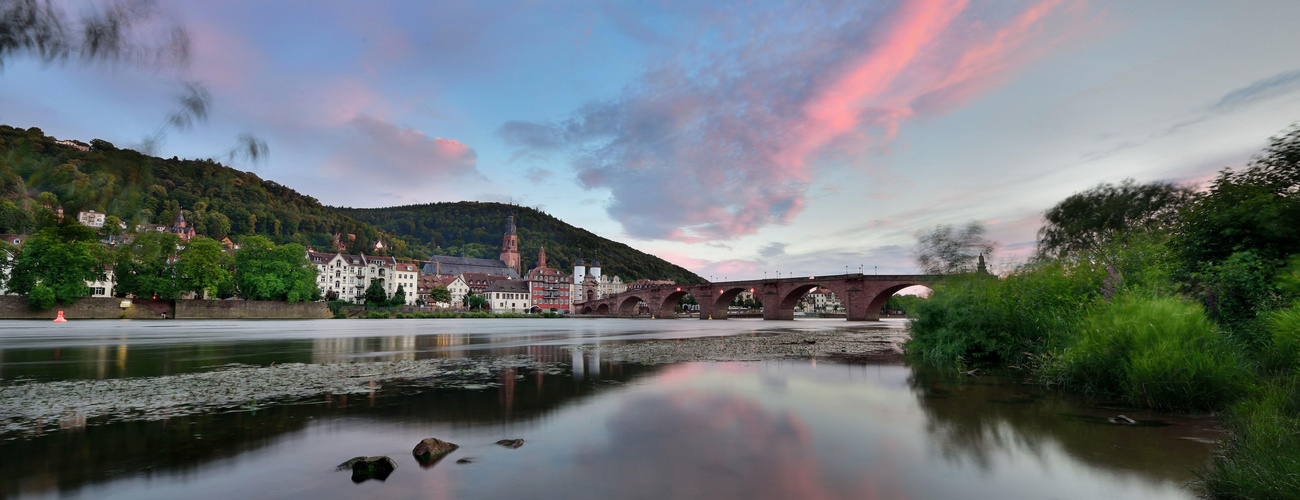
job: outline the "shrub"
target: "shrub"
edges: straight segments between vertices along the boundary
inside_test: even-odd
[[[56,302],[56,295],[54,290],[42,283],[36,285],[28,296],[27,301],[29,307],[36,310],[46,310],[52,308]]]
[[[383,319],[390,318],[390,314],[387,312],[375,311],[371,311],[366,314],[365,318],[370,319]]]
[[[1105,272],[1090,265],[1067,266],[1059,263],[1047,263],[1017,271],[1003,279],[974,275],[950,277],[935,285],[931,298],[917,304],[911,314],[915,319],[911,326],[912,337],[907,349],[928,362],[940,364],[1019,364],[1028,362],[1057,343],[1059,336],[1071,329],[1081,315],[1099,295]]]
[[[1224,421],[1232,432],[1222,449],[1216,454],[1209,469],[1198,473],[1201,479],[1201,487],[1208,496],[1214,498],[1293,498],[1300,490],[1300,427],[1300,381],[1294,376],[1271,383],[1253,397],[1238,403],[1225,416]]]
[[[1271,349],[1267,350],[1265,358],[1265,365],[1271,369],[1282,370],[1294,370],[1300,366],[1300,301],[1288,308],[1275,311],[1268,317],[1267,328],[1271,342]]]
[[[1041,374],[1045,382],[1088,393],[1122,397],[1129,402],[1153,408],[1200,410],[1218,408],[1232,400],[1245,385],[1247,373],[1235,352],[1239,350],[1220,334],[1198,305],[1171,298],[1153,298],[1134,295],[1125,295],[1097,308],[1085,318],[1076,334],[1066,347],[1055,351],[1044,366]]]

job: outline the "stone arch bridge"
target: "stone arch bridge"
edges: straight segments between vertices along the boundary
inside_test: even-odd
[[[878,320],[880,310],[887,299],[903,288],[916,285],[928,286],[940,279],[941,275],[879,275],[846,274],[840,275],[799,277],[680,285],[663,285],[628,291],[601,299],[574,304],[574,310],[581,314],[614,315],[625,317],[637,316],[642,302],[649,306],[650,316],[656,318],[676,318],[674,309],[681,298],[688,294],[694,297],[700,305],[700,319],[727,319],[729,306],[738,294],[750,290],[763,304],[763,318],[769,320],[793,320],[795,307],[806,293],[818,287],[832,291],[843,302],[848,321]]]

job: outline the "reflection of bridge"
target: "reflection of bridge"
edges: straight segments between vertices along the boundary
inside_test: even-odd
[[[680,299],[689,293],[700,305],[700,319],[726,319],[729,306],[740,292],[751,291],[763,304],[763,318],[773,320],[793,320],[794,308],[805,294],[817,287],[828,289],[843,301],[848,320],[878,320],[880,309],[888,298],[903,288],[916,285],[928,285],[939,279],[939,275],[879,275],[845,274],[841,275],[771,279],[683,285],[666,285],[628,291],[601,299],[574,304],[574,310],[584,314],[616,315],[626,317],[636,316],[640,311],[639,305],[643,302],[648,306],[651,316],[658,318],[676,318],[674,310]]]

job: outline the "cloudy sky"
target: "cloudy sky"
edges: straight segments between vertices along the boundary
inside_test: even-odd
[[[241,133],[253,133],[269,144],[268,161],[234,164],[337,206],[370,207],[457,200],[507,201],[540,208],[568,222],[719,279],[854,271],[913,272],[911,249],[919,229],[977,220],[1002,244],[998,262],[1014,262],[1032,248],[1042,211],[1073,192],[1124,179],[1202,182],[1223,167],[1239,165],[1300,117],[1300,1],[942,0],[718,3],[666,1],[273,2],[160,0],[167,17],[187,27],[195,49],[189,66],[151,70],[124,65],[45,64],[23,57],[9,57],[0,73],[0,124],[39,128],[58,138],[105,139],[125,148],[140,144],[164,123],[186,81],[201,81],[213,94],[213,110],[206,124],[167,135],[156,154],[192,158],[219,157]],[[56,2],[72,14],[104,5],[89,0]]]

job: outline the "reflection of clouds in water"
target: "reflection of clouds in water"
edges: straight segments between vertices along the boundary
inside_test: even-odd
[[[823,490],[816,457],[811,447],[808,430],[795,414],[784,412],[770,412],[750,399],[688,390],[670,395],[650,394],[627,400],[606,422],[608,434],[605,447],[581,450],[574,464],[577,477],[600,477],[624,495],[635,491],[635,496],[649,498],[830,498],[830,494]]]

